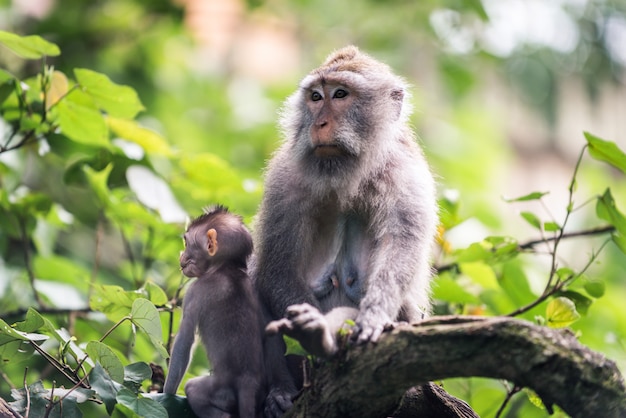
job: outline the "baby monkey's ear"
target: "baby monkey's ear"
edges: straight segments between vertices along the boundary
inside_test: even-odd
[[[217,232],[214,228],[212,228],[207,231],[208,244],[207,242],[207,249],[209,256],[213,256],[217,253],[218,249]]]

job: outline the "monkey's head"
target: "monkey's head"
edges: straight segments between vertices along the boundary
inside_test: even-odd
[[[227,262],[239,268],[245,268],[247,264],[247,259],[252,252],[253,246],[251,235],[243,223],[240,217],[231,213],[224,206],[215,206],[192,221],[184,235],[185,248],[180,257],[180,264],[182,272],[188,277],[199,277],[211,267]]]
[[[281,121],[287,139],[294,141],[293,146],[301,160],[317,169],[321,175],[327,174],[334,175],[341,171],[349,172],[357,168],[359,164],[369,164],[367,155],[375,155],[385,151],[390,136],[396,139],[398,130],[405,124],[406,107],[404,103],[406,92],[405,84],[401,78],[393,74],[388,66],[361,52],[355,46],[348,46],[331,54],[323,64],[305,77],[300,84],[298,91],[286,101]]]

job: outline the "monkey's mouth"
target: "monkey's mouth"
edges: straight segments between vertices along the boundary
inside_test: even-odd
[[[333,144],[319,144],[314,149],[314,156],[322,158],[327,158],[340,156],[344,154],[342,148],[337,145]]]

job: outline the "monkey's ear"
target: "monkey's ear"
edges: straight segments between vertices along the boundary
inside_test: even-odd
[[[208,241],[207,248],[209,256],[213,256],[218,252],[217,231],[212,228],[207,231],[207,235]]]

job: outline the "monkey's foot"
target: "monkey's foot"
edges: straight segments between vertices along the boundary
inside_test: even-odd
[[[316,308],[310,304],[304,303],[305,304],[292,305],[287,308],[287,317],[279,320],[270,322],[265,329],[268,334],[273,334],[281,332],[299,341],[303,348],[311,354],[322,357],[328,357],[334,354],[337,350],[337,345],[325,316]]]
[[[288,410],[293,406],[292,398],[295,393],[278,387],[274,387],[270,389],[265,401],[264,416],[266,418],[279,418]]]

